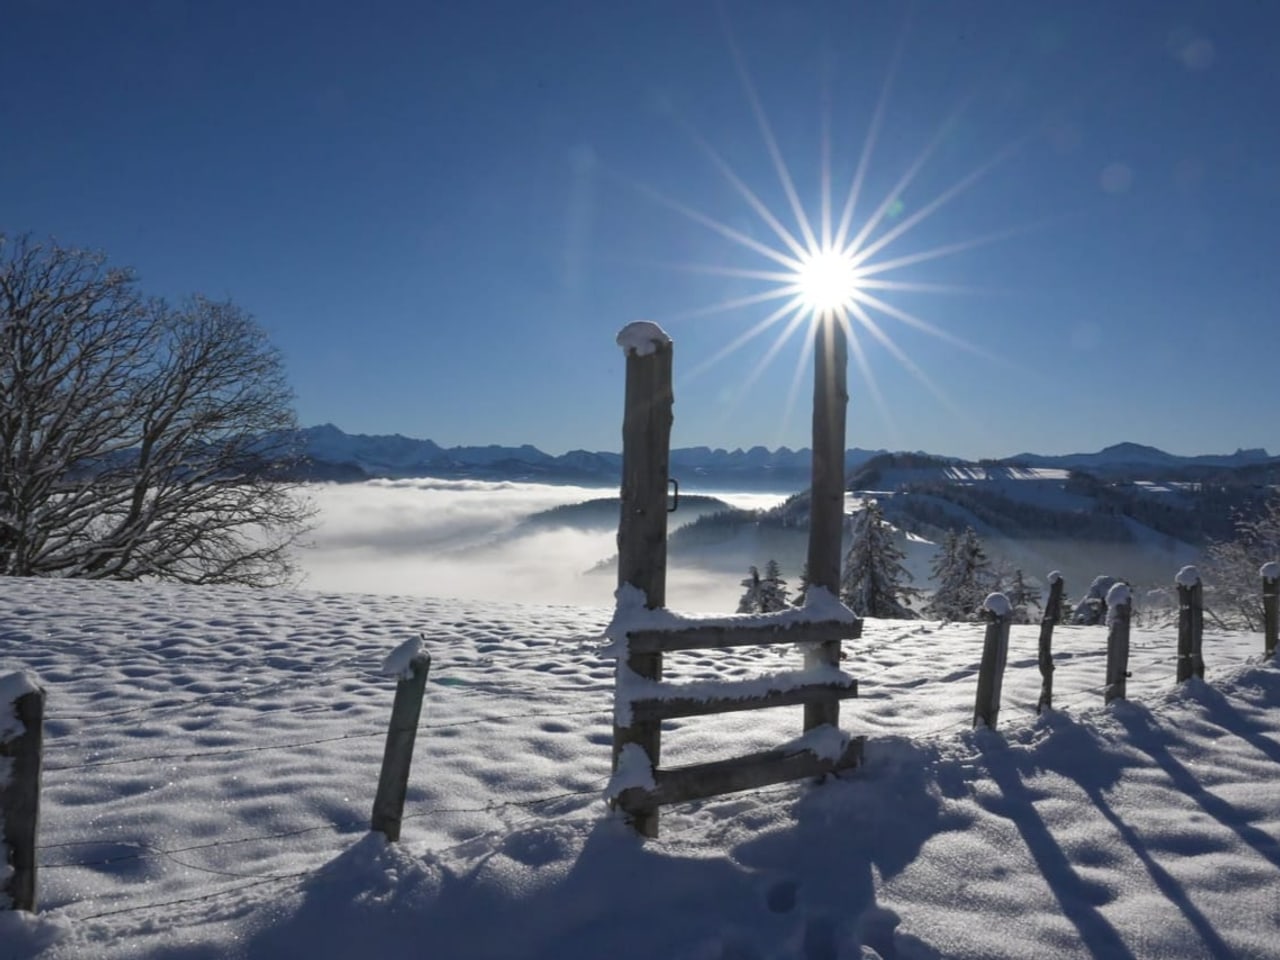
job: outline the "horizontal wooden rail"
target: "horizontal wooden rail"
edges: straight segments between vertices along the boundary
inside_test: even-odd
[[[653,771],[655,786],[654,790],[635,788],[623,792],[619,799],[624,810],[653,809],[659,806],[758,788],[798,779],[817,778],[839,771],[857,767],[861,761],[865,737],[852,737],[840,757],[835,759],[821,757],[809,751],[782,748],[725,760]]]
[[[802,705],[822,696],[848,700],[857,696],[857,682],[851,678],[845,685],[828,682],[807,684],[740,697],[729,696],[709,698],[683,697],[648,698],[631,701],[632,723],[653,722],[676,718]]]
[[[749,625],[695,625],[690,627],[628,631],[628,650],[633,654],[652,653],[702,649],[720,649],[734,646],[805,642],[818,643],[860,638],[861,634],[861,621],[803,621],[792,620],[780,623],[765,623]]]

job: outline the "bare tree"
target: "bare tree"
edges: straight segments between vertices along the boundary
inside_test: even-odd
[[[1206,581],[1217,615],[1228,624],[1259,631],[1264,623],[1259,570],[1265,562],[1280,559],[1280,496],[1273,496],[1252,514],[1236,517],[1234,541],[1212,541],[1207,550]]]
[[[297,433],[281,358],[249,315],[231,303],[195,298],[179,307],[141,297],[131,271],[108,268],[102,255],[0,235],[0,574],[132,580],[150,578],[193,583],[281,584],[292,578],[291,549],[307,528],[314,509],[286,477]]]

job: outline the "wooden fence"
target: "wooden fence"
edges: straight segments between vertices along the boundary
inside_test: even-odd
[[[1195,566],[1181,568],[1175,579],[1179,602],[1175,680],[1179,683],[1204,676],[1203,639],[1204,608],[1202,583]],[[1128,585],[1117,581],[1106,596],[1108,637],[1106,671],[1103,692],[1104,704],[1127,697],[1130,622],[1132,613],[1132,601]],[[999,710],[1001,678],[1007,653],[1008,613],[996,613],[989,602],[985,615],[988,622],[985,644],[979,672],[974,724],[994,728]],[[1051,589],[1042,619],[1039,642],[1039,668],[1042,675],[1042,689],[1037,709],[1039,713],[1052,707],[1053,673],[1052,639],[1055,625],[1060,622],[1063,585],[1062,576],[1055,571],[1049,574]],[[1280,628],[1280,564],[1272,562],[1262,566],[1263,659],[1271,659],[1276,655],[1277,633]],[[1006,603],[993,605],[998,610],[1008,610]]]
[[[36,854],[40,807],[40,784],[43,762],[44,690],[25,674],[0,675],[0,760],[11,760],[7,780],[0,769],[0,854],[11,869],[7,880],[0,888],[0,908],[36,912],[37,868]],[[399,840],[413,751],[431,659],[413,640],[392,653],[382,670],[398,679],[370,823],[371,831],[383,833],[389,842]]]
[[[657,836],[659,806],[851,769],[861,761],[863,738],[849,738],[835,754],[811,741],[720,761],[670,768],[660,766],[662,720],[779,707],[834,703],[857,695],[857,681],[834,668],[820,666],[795,674],[748,681],[755,689],[745,693],[742,683],[726,682],[709,689],[700,684],[696,695],[682,690],[680,685],[669,685],[621,672],[615,695],[615,740],[619,759],[628,744],[641,747],[646,786],[632,786],[618,792],[616,802],[643,836]],[[738,624],[719,622],[690,622],[677,628],[632,630],[622,636],[630,656],[660,657],[667,652],[727,648],[732,646],[792,643],[835,643],[860,636],[860,621],[798,620],[795,611],[753,617]]]
[[[628,785],[613,794],[616,803],[645,835],[656,835],[659,806],[804,778],[815,778],[859,765],[865,738],[838,738],[832,726],[806,724],[806,735],[781,748],[726,760],[668,769],[660,766],[661,723],[669,719],[788,706],[837,703],[858,695],[857,680],[827,666],[753,681],[754,688],[744,692],[741,681],[690,689],[633,674],[620,665],[615,700],[615,745],[641,747],[644,785]],[[10,870],[0,892],[0,906],[34,912],[37,901],[36,841],[39,827],[45,691],[26,674],[0,676],[0,759],[8,760],[8,776],[0,785],[0,849]],[[777,614],[697,620],[672,618],[661,626],[637,625],[622,635],[629,658],[650,658],[660,675],[664,653],[798,642],[818,647],[860,637],[860,620],[807,618],[802,609]],[[393,841],[399,838],[409,770],[431,660],[414,642],[392,653],[382,669],[398,679],[370,827]],[[989,598],[985,613],[987,622],[973,725],[996,728],[1010,624],[1008,603]],[[1176,581],[1183,604],[1179,614],[1176,678],[1180,683],[1204,675],[1202,590],[1195,568],[1183,568]],[[1107,663],[1102,695],[1106,704],[1126,697],[1131,601],[1127,586],[1117,582],[1108,594]],[[1060,576],[1050,575],[1051,593],[1041,624],[1039,665],[1043,683],[1038,709],[1052,705],[1052,638],[1064,585]],[[1264,659],[1276,654],[1278,564],[1263,567]]]
[[[36,844],[40,812],[40,784],[43,750],[44,690],[25,673],[0,676],[0,760],[9,760],[8,777],[0,768],[0,822],[4,823],[0,837],[0,850],[10,870],[7,880],[0,889],[0,907],[6,899],[12,909],[34,912],[36,908]]]
[[[857,695],[857,683],[839,672],[841,640],[860,637],[861,622],[829,596],[838,616],[804,618],[793,611],[770,620],[766,617],[734,622],[687,622],[676,628],[625,630],[612,638],[619,645],[612,766],[616,777],[627,756],[639,756],[641,786],[623,788],[614,800],[642,836],[657,836],[660,805],[855,767],[861,756],[861,740],[850,740],[837,756],[820,756],[804,748],[769,751],[715,763],[671,769],[661,767],[661,721],[671,718],[791,705],[804,706],[804,732],[838,728],[840,700]],[[639,590],[649,611],[665,609],[667,494],[669,483],[669,444],[673,406],[671,340],[657,325],[643,322],[628,325],[617,336],[626,358],[618,571],[619,605],[624,591]],[[807,679],[781,680],[764,694],[747,694],[728,685],[706,696],[688,697],[677,687],[661,687],[664,652],[784,642],[805,644]],[[810,522],[811,595],[828,593],[838,581],[840,524],[844,496],[837,469],[835,485],[815,461],[814,500],[836,523]],[[815,428],[839,435],[837,446],[843,457],[843,416],[833,411],[844,399],[838,390],[815,407]],[[652,683],[649,696],[632,696],[629,687]]]

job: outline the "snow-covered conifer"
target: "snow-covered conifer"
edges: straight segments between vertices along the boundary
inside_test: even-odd
[[[803,607],[805,603],[808,588],[810,584],[810,580],[808,566],[807,562],[802,565],[796,594],[792,600],[792,604],[797,607]]]
[[[902,562],[906,555],[895,541],[893,529],[886,521],[878,503],[872,500],[856,515],[851,543],[845,557],[840,589],[840,599],[855,613],[870,617],[894,619],[915,619],[917,615],[910,605],[917,592],[906,584],[913,578]]]
[[[1004,591],[1013,607],[1012,622],[1021,624],[1030,623],[1039,619],[1041,612],[1041,604],[1036,592],[1026,584],[1021,568],[1014,570]]]
[[[975,531],[968,526],[960,535],[949,531],[931,569],[932,576],[937,586],[924,611],[930,616],[938,619],[955,621],[972,620],[980,616],[983,600],[992,589],[995,581],[990,562]]]
[[[740,599],[737,609],[737,613],[742,614],[758,613],[762,611],[762,581],[757,567],[751,566],[747,577],[741,583],[745,591]]]
[[[1118,581],[1115,577],[1100,575],[1094,579],[1085,595],[1075,607],[1071,617],[1071,622],[1078,625],[1092,625],[1105,624],[1107,619],[1107,609],[1106,596],[1111,587]]]
[[[775,560],[771,559],[766,562],[765,574],[760,583],[760,612],[769,613],[783,610],[788,607],[788,596],[789,590],[786,580],[781,576],[779,566]]]

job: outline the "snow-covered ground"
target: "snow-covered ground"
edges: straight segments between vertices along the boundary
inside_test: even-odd
[[[1280,930],[1280,670],[1259,662],[1260,636],[1212,634],[1205,640],[1209,679],[1174,688],[1173,635],[1134,631],[1129,702],[1103,708],[1104,629],[1058,628],[1057,711],[1037,720],[1036,627],[1014,627],[998,732],[970,730],[982,626],[869,621],[842,667],[860,680],[861,697],[843,705],[846,729],[869,737],[865,767],[839,781],[787,784],[663,809],[660,840],[641,841],[601,803],[610,765],[613,666],[597,640],[612,610],[365,595],[0,580],[0,673],[19,667],[38,675],[48,694],[38,916],[0,913],[0,958],[88,958],[547,958],[762,960],[773,958],[1277,957]],[[400,844],[366,832],[395,681],[378,670],[388,652],[421,632],[433,661]],[[675,764],[768,748],[799,734],[800,708],[670,722],[663,763]],[[799,664],[790,648],[668,655],[668,675],[680,680],[747,677]]]

